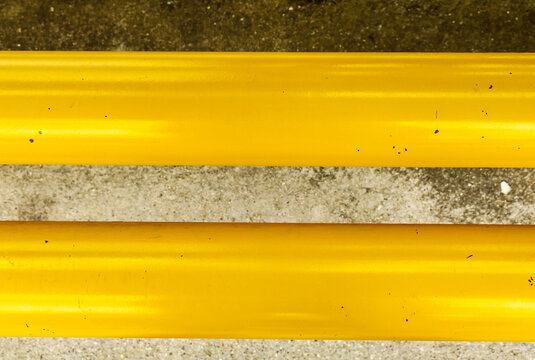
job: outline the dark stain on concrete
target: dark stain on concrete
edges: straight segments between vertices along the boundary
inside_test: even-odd
[[[310,184],[314,187],[319,187],[323,183],[330,180],[335,180],[338,172],[339,173],[342,168],[330,167],[316,167],[312,169],[312,173],[308,180]]]
[[[48,214],[51,208],[56,202],[53,198],[38,194],[30,194],[32,195],[25,196],[19,204],[18,207],[18,219],[21,221],[45,221],[49,218]]]
[[[535,169],[501,168],[497,169],[485,168],[421,168],[407,170],[410,176],[417,178],[420,184],[432,186],[433,191],[423,195],[432,197],[436,203],[436,207],[431,211],[443,222],[466,223],[511,223],[526,224],[532,222],[532,210],[528,207],[535,203]],[[500,185],[501,181],[506,181],[513,189],[509,194],[505,195],[501,192]]]

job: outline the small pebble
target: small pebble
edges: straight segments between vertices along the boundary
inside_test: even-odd
[[[510,193],[512,189],[509,184],[505,181],[502,181],[500,184],[501,193],[505,195],[506,195]]]

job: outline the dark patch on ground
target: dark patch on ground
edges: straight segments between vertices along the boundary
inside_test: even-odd
[[[298,0],[276,1],[248,1],[90,0],[9,0],[0,2],[0,49],[7,50],[152,50],[245,51],[497,51],[535,51],[535,6],[532,0],[481,1],[477,0],[408,0],[393,2],[385,0],[331,1],[310,1]]]
[[[25,198],[19,203],[18,208],[18,219],[21,221],[44,221],[48,220],[48,213],[50,209],[56,202],[53,198],[48,197],[37,194],[31,194]]]
[[[313,173],[308,179],[310,184],[315,187],[319,187],[323,182],[331,180],[335,180],[338,173],[340,173],[341,168],[333,167],[316,167],[312,169]]]
[[[431,196],[436,202],[436,207],[432,212],[443,222],[466,223],[510,223],[527,224],[532,223],[532,210],[529,206],[535,204],[535,169],[512,169],[502,168],[498,169],[482,168],[422,168],[404,170],[404,175],[418,179],[421,185],[432,185],[433,191],[423,196]],[[504,180],[511,186],[512,190],[508,195],[501,194],[500,184]],[[526,211],[520,211],[523,207]]]

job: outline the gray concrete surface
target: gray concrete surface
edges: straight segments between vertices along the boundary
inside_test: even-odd
[[[11,338],[4,340],[0,349],[0,358],[5,359],[116,359],[184,359],[188,360],[205,359],[399,359],[403,360],[468,359],[478,360],[499,359],[532,359],[534,355],[532,345],[524,343],[481,343],[459,342],[455,343],[437,342],[407,342],[311,341],[223,340],[147,339],[48,339]]]
[[[303,168],[40,166],[0,166],[0,220],[51,220],[321,222],[448,223],[480,223],[535,224],[535,169],[412,169],[372,168]],[[0,50],[126,50],[295,51],[535,51],[535,0],[397,0],[308,0],[215,1],[157,0],[0,0]],[[138,339],[54,339],[0,338],[0,359],[120,359],[159,358],[182,359],[215,358],[292,359],[296,358],[353,359],[494,359],[535,359],[535,343],[517,343],[312,341]],[[505,195],[500,185],[505,180],[512,190]]]
[[[376,223],[472,223],[529,224],[535,219],[535,170],[527,169],[366,168],[246,167],[80,166],[36,166],[2,165],[0,169],[0,220],[99,221],[196,221],[275,222]],[[500,184],[504,180],[512,189],[507,195],[503,194]]]

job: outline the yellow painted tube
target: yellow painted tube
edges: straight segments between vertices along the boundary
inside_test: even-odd
[[[535,241],[535,227],[530,226],[262,224],[154,223],[17,223],[1,222],[0,227],[0,336],[260,338],[463,340],[535,341]]]
[[[168,165],[364,166],[491,167],[535,167],[535,54],[353,53],[337,54],[293,53],[163,53],[1,52],[0,60],[0,164],[143,164]]]

